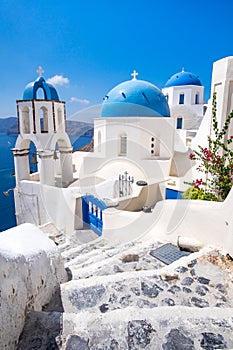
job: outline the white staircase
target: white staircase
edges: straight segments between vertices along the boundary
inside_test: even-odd
[[[44,340],[44,347],[32,347],[33,349],[94,350],[124,350],[131,349],[166,350],[233,349],[233,263],[230,259],[213,249],[207,249],[180,259],[170,265],[166,265],[151,256],[150,251],[155,249],[164,243],[149,241],[136,241],[114,246],[100,237],[95,240],[75,247],[74,241],[69,247],[66,243],[60,246],[61,253],[66,263],[66,267],[71,280],[61,285],[61,305],[58,296],[53,305],[49,305],[46,312],[42,312],[42,318],[56,320],[56,326],[59,318],[61,332],[53,331],[54,336],[39,337]],[[20,350],[26,347],[22,337]],[[46,338],[51,340],[46,344]]]

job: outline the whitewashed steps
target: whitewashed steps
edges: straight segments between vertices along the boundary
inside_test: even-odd
[[[157,260],[150,255],[150,251],[158,247],[161,243],[158,242],[149,244],[140,244],[136,242],[130,246],[125,245],[121,246],[116,249],[109,251],[102,251],[95,256],[79,264],[71,264],[67,265],[71,271],[73,279],[88,278],[94,276],[110,275],[119,273],[132,271],[153,270],[160,268],[165,265],[163,263]]]
[[[233,349],[233,326],[232,309],[209,308],[208,310],[198,308],[192,309],[183,306],[167,307],[169,306],[155,309],[141,309],[129,308],[121,310],[115,310],[103,315],[91,314],[87,312],[81,312],[80,314],[64,313],[63,318],[62,350],[69,350],[76,349],[83,350],[95,350],[99,349],[116,350],[138,349],[155,350],[192,350],[215,349]]]
[[[179,305],[202,308],[215,307],[224,308],[233,307],[233,276],[232,271],[223,270],[222,266],[215,262],[221,257],[214,251],[197,259],[192,259],[192,255],[181,259],[175,263],[156,270],[132,271],[119,273],[114,275],[94,276],[86,279],[72,280],[61,285],[61,293],[63,306],[65,312],[77,313],[84,310],[87,310],[92,313],[106,313],[112,310],[121,309],[128,307],[149,308],[155,308],[159,306],[174,306]]]

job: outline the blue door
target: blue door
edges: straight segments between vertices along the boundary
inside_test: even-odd
[[[96,198],[92,195],[87,195],[82,197],[82,204],[83,220],[84,224],[88,225],[97,235],[101,236],[102,234],[103,222],[102,215],[102,211],[107,208],[107,207],[104,202],[103,202]]]
[[[175,190],[168,188],[166,188],[166,199],[183,199],[182,194],[182,192],[180,191]]]

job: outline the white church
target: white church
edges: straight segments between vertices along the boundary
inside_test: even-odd
[[[0,238],[0,348],[8,350],[23,349],[143,349],[188,349],[233,349],[232,331],[233,327],[232,310],[233,304],[233,188],[223,202],[176,199],[186,187],[185,182],[196,178],[196,162],[188,158],[191,151],[200,145],[204,146],[212,130],[212,95],[217,94],[217,119],[221,127],[233,108],[233,56],[221,59],[213,64],[211,97],[206,106],[203,99],[204,88],[197,76],[184,70],[173,75],[162,90],[149,82],[140,80],[136,71],[132,72],[132,79],[121,83],[106,93],[99,117],[94,120],[94,148],[92,152],[74,151],[66,131],[66,115],[65,102],[61,101],[55,88],[44,80],[42,68],[38,70],[39,77],[25,87],[22,99],[17,101],[19,134],[13,151],[15,166],[16,185],[14,192],[17,226],[1,233]],[[29,164],[32,153],[39,169],[31,174]],[[80,243],[79,236],[91,234],[93,240]],[[53,230],[63,241],[51,241]],[[233,135],[232,124],[226,137]],[[29,143],[34,143],[33,154]]]
[[[186,189],[185,181],[191,182],[195,172],[195,165],[189,160],[190,146],[207,139],[211,129],[211,101],[208,106],[204,102],[204,89],[198,76],[184,70],[173,75],[167,82],[162,91],[150,82],[140,80],[136,71],[132,73],[132,79],[117,85],[106,94],[102,105],[101,114],[94,122],[94,152],[72,151],[72,146],[66,131],[66,117],[65,102],[61,101],[55,88],[43,78],[43,71],[39,69],[39,78],[25,87],[22,100],[17,101],[19,133],[13,153],[15,164],[16,186],[14,192],[17,224],[28,222],[40,226],[51,223],[60,231],[68,236],[88,226],[98,235],[111,236],[112,240],[131,239],[152,230],[158,220],[156,216],[157,208],[162,202],[166,207],[166,199],[179,197],[179,193]],[[214,63],[211,94],[217,90],[218,106],[218,119],[223,121],[228,112],[233,108],[231,88],[233,61],[232,57],[228,57]],[[31,141],[35,144],[38,163],[38,171],[30,175],[29,158]],[[174,228],[174,238],[178,235]]]

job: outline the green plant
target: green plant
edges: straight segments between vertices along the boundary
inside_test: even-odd
[[[184,198],[189,195],[190,195],[192,199],[202,199],[223,201],[227,196],[232,186],[233,180],[233,151],[230,146],[233,141],[233,136],[227,136],[230,124],[233,117],[233,110],[228,116],[220,131],[216,115],[216,92],[213,96],[212,115],[212,120],[213,136],[208,138],[208,147],[197,146],[200,148],[189,155],[190,160],[197,160],[199,164],[197,170],[203,174],[203,178],[192,181],[191,188],[184,192]]]
[[[204,200],[213,201],[218,201],[218,198],[212,193],[208,192],[201,188],[196,187],[193,185],[192,184],[183,194],[183,198],[186,199]]]

